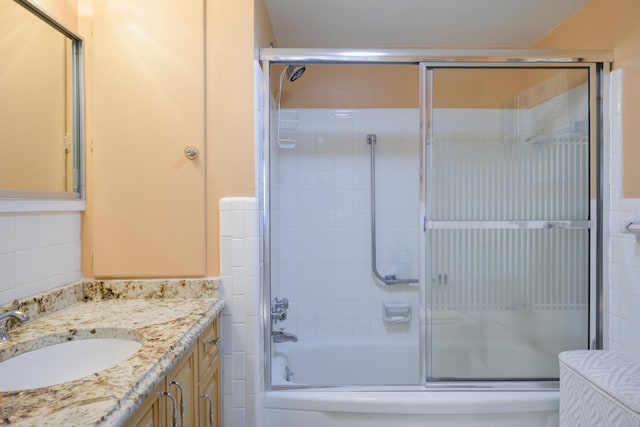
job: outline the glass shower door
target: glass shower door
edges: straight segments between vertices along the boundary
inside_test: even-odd
[[[557,354],[563,350],[588,348],[591,208],[590,171],[590,68],[519,68],[492,68],[427,68],[427,117],[426,238],[427,242],[426,289],[427,380],[432,381],[454,380],[539,379],[558,379]]]

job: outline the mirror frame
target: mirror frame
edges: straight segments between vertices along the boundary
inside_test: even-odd
[[[81,211],[85,209],[85,170],[84,166],[85,140],[84,93],[83,42],[83,38],[67,28],[41,8],[28,0],[13,0],[20,6],[24,8],[71,40],[72,49],[72,101],[73,171],[73,191],[65,192],[0,189],[0,213],[11,212],[58,211]]]

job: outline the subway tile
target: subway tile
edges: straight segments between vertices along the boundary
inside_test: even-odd
[[[232,272],[232,238],[230,237],[222,236],[220,239],[220,267],[222,276],[231,276]]]
[[[8,253],[6,254],[0,254],[0,295],[14,290],[16,286],[16,253]]]
[[[221,237],[229,237],[233,236],[233,215],[231,211],[225,210],[220,210],[220,233]]]
[[[245,352],[234,352],[232,355],[232,381],[242,380],[246,380],[245,361]]]
[[[222,342],[223,355],[227,356],[231,356],[233,351],[233,344],[235,340],[233,333],[232,322],[232,316],[228,314],[226,306],[224,313],[221,319],[221,336],[226,337]],[[230,364],[226,366],[232,366]],[[231,363],[231,361],[228,362]]]
[[[257,316],[261,314],[261,303],[260,295],[258,291],[258,282],[256,278],[252,280],[247,282],[249,285],[246,291],[245,295],[246,315],[251,316]]]
[[[246,237],[245,240],[245,255],[244,257],[246,261],[245,275],[255,277],[257,274],[257,270],[259,251],[259,241],[258,237]]]
[[[233,368],[233,355],[227,355],[225,354],[222,358],[222,393],[226,395],[231,395],[232,391],[231,386],[233,379],[233,374],[232,376],[233,371],[232,366]]]
[[[40,235],[40,231],[39,227],[40,223],[40,219],[38,215],[22,215],[15,218],[16,224],[16,250],[20,251],[33,249],[41,247],[39,235]]]
[[[39,247],[44,247],[56,245],[61,241],[59,219],[60,215],[40,215],[38,221],[38,233]]]
[[[259,238],[259,219],[257,210],[244,211],[244,227],[245,237],[252,237]]]
[[[44,277],[43,271],[38,264],[38,249],[30,249],[32,250],[19,251],[15,253],[16,267],[15,273],[16,275],[16,287],[22,287],[34,283]]]
[[[231,261],[233,267],[240,267],[244,266],[244,247],[245,243],[243,238],[233,238],[231,242]]]
[[[234,210],[232,216],[232,236],[235,238],[245,238],[244,223],[245,223],[244,218],[244,211],[238,211]]]
[[[16,250],[16,220],[15,216],[0,216],[0,254],[12,252]]]
[[[225,424],[225,426],[228,425],[231,427],[247,427],[246,418],[246,410],[244,407],[240,408],[236,408],[234,407],[232,411],[233,423],[231,424]]]
[[[247,279],[245,273],[245,267],[232,267],[232,291],[230,295],[236,296],[237,295],[244,296],[247,292]]]
[[[234,338],[232,346],[232,352],[243,352],[246,350],[245,333],[245,323],[232,323],[231,328],[231,332]]]
[[[232,380],[233,408],[246,408],[246,384],[245,380]]]
[[[243,321],[245,315],[245,311],[246,307],[244,294],[240,295],[234,295],[231,297],[233,310],[232,313],[235,322]]]
[[[12,287],[12,288],[5,291],[0,291],[0,304],[2,305],[7,304],[11,302],[15,299],[16,299],[15,292],[15,287]]]

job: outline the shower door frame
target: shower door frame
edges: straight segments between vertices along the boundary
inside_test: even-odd
[[[589,317],[588,348],[601,349],[604,343],[604,272],[603,224],[608,214],[603,207],[609,197],[604,180],[609,168],[604,156],[608,132],[608,76],[614,53],[607,50],[529,50],[491,49],[320,49],[264,48],[259,51],[263,74],[263,124],[260,170],[260,228],[263,241],[261,258],[263,295],[262,316],[264,334],[264,377],[266,390],[302,387],[271,386],[271,332],[270,309],[271,293],[270,156],[271,111],[269,99],[271,88],[270,64],[381,64],[414,65],[419,67],[420,154],[420,184],[425,226],[421,238],[421,258],[425,260],[428,199],[426,177],[430,159],[428,151],[432,128],[431,115],[432,108],[430,94],[433,87],[433,70],[440,68],[533,68],[539,67],[589,68],[589,125],[590,157],[592,141],[595,141],[596,169],[596,207],[590,206]],[[425,271],[420,271],[420,379],[419,388],[456,389],[466,388],[470,389],[485,388],[510,389],[557,388],[557,381],[510,381],[506,380],[488,381],[429,381],[430,365],[426,345],[430,332],[427,328]]]
[[[494,63],[467,61],[448,63],[425,61],[420,63],[420,98],[421,182],[425,199],[424,206],[425,212],[424,227],[425,241],[420,246],[427,249],[431,245],[428,230],[451,228],[446,225],[436,228],[432,223],[445,221],[431,221],[431,208],[428,178],[428,171],[432,171],[433,105],[432,97],[434,90],[433,78],[435,70],[442,69],[547,69],[553,68],[564,69],[588,69],[589,127],[589,141],[588,158],[589,178],[588,189],[590,189],[594,171],[591,170],[591,156],[596,156],[595,198],[589,197],[589,220],[561,221],[568,224],[567,229],[589,229],[589,277],[588,308],[588,349],[602,349],[604,332],[602,311],[603,301],[603,267],[602,226],[604,206],[603,182],[604,120],[603,90],[604,74],[609,72],[608,64],[600,62],[573,61],[561,60],[554,62],[540,61],[519,63],[505,62]],[[449,388],[453,383],[457,386],[472,387],[480,384],[484,387],[502,386],[519,382],[504,379],[462,380],[436,380],[432,378],[431,359],[432,353],[426,350],[426,344],[432,335],[430,328],[431,323],[425,313],[425,321],[420,323],[424,328],[421,343],[421,377],[429,388]],[[481,229],[480,221],[455,221],[455,228]],[[552,221],[525,221],[527,229],[546,229]],[[557,385],[557,380],[534,379],[530,380],[518,380],[537,384],[541,387]],[[500,229],[522,229],[522,223],[517,227],[506,221],[492,221]],[[421,301],[426,303],[426,294],[430,285],[425,282],[421,288]],[[430,277],[428,268],[421,278]],[[595,206],[590,202],[595,199]]]

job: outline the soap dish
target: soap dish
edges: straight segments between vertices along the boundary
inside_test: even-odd
[[[411,320],[411,302],[383,302],[383,318],[385,322],[394,323],[405,323]]]

